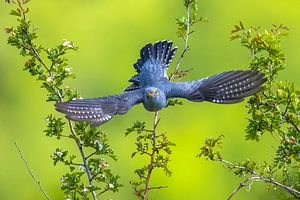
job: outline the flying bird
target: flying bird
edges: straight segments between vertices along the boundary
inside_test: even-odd
[[[105,97],[86,99],[79,99],[66,102],[59,102],[55,104],[56,110],[65,114],[68,119],[75,121],[89,121],[91,125],[96,126],[103,124],[111,119],[118,114],[125,114],[132,106],[143,103],[145,109],[152,112],[158,111],[164,108],[168,104],[168,100],[174,98],[184,98],[194,102],[198,102],[207,101],[219,104],[231,104],[240,102],[246,97],[255,94],[263,89],[262,85],[266,80],[263,73],[256,70],[238,70],[228,71],[197,80],[182,82],[171,82],[167,76],[167,72],[169,65],[177,50],[177,47],[172,48],[172,41],[159,41],[154,44],[149,43],[142,48],[140,52],[140,57],[134,65],[137,74],[132,77],[128,80],[132,84],[125,89],[123,93]]]

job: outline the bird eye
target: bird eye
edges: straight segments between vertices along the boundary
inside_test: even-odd
[[[158,92],[158,90],[155,90],[154,93],[157,94]]]

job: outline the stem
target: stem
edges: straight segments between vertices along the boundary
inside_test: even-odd
[[[189,39],[189,35],[191,34],[190,29],[190,8],[188,5],[186,8],[187,21],[186,34],[184,40],[184,48],[176,65],[175,69],[171,75],[169,79],[169,80],[173,80],[176,74],[178,73],[180,65],[182,61],[182,60],[186,53],[189,49],[188,41]]]
[[[76,136],[74,128],[72,123],[69,119],[68,121],[70,129],[71,132],[74,137],[74,139],[79,150],[83,161],[83,164],[86,170],[86,173],[88,177],[89,186],[91,189],[93,185],[92,182],[93,180],[90,169],[89,168],[87,161],[87,159],[83,151],[82,145],[79,140]],[[98,200],[97,199],[96,191],[92,191],[92,195],[94,200]]]
[[[82,145],[80,142],[80,141],[76,135],[73,124],[72,123],[69,119],[68,121],[70,131],[73,137],[72,137],[75,141],[81,155],[83,162],[83,164],[86,170],[85,169],[88,179],[89,186],[90,188],[93,186],[92,181],[92,177],[91,172],[88,165],[87,158],[84,153],[83,150]],[[52,77],[52,68],[49,68],[41,58],[39,54],[31,40],[28,35],[28,34],[27,30],[23,30],[23,32],[28,41],[29,46],[34,56],[48,72],[50,77]],[[61,93],[60,93],[59,89],[52,85],[52,87],[56,94],[59,99],[60,102],[63,102],[63,98]],[[22,13],[24,20],[26,20],[25,14],[23,11],[23,9],[22,4],[18,4],[20,5],[20,9]],[[98,200],[97,199],[96,191],[92,191],[92,195],[94,200]]]
[[[233,191],[227,199],[228,200],[232,199],[233,196],[243,187],[247,186],[247,182],[251,181],[253,178],[251,175],[250,177],[248,177],[245,181],[241,182],[237,188]]]
[[[273,178],[269,178],[264,176],[253,170],[249,168],[233,164],[232,162],[221,159],[217,159],[214,161],[218,161],[224,163],[231,168],[242,169],[250,173],[251,174],[245,181],[241,182],[237,188],[233,191],[227,200],[230,200],[242,187],[246,186],[246,183],[254,179],[256,179],[273,184],[274,185],[280,187],[284,189],[288,192],[292,194],[300,195],[300,191],[297,190],[285,185],[280,183]]]
[[[40,190],[44,195],[47,200],[50,200],[50,198],[46,192],[43,188],[40,182],[34,175],[29,165],[24,157],[22,152],[20,148],[19,147],[15,141],[14,144],[16,147],[19,153],[21,158],[25,164],[26,167],[28,172],[29,172],[30,175],[38,185]]]
[[[149,186],[151,175],[154,168],[155,156],[157,151],[156,150],[156,138],[157,140],[156,133],[156,129],[158,122],[158,112],[155,112],[154,119],[153,127],[152,144],[152,151],[150,159],[150,163],[148,167],[148,172],[146,178],[146,182],[144,191],[143,200],[147,200],[148,198],[148,193],[150,189]]]

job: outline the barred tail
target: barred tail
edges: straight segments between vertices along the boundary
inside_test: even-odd
[[[205,80],[203,80],[203,84],[196,90],[192,98],[192,99],[197,101],[197,98],[200,98],[210,102],[222,104],[226,104],[237,103],[241,101],[246,97],[254,94],[262,90],[263,88],[262,84],[266,81],[264,74],[256,70],[248,70],[244,71],[242,70],[233,71],[225,72],[209,77]]]
[[[172,41],[166,42],[168,41],[158,41],[153,45],[149,43],[142,48],[140,52],[140,57],[134,65],[134,67],[139,74],[141,68],[146,61],[150,58],[153,58],[158,61],[159,64],[166,69],[167,69],[175,54],[177,50],[177,47],[174,47],[172,50],[172,46],[173,42]]]
[[[164,70],[167,70],[169,65],[173,58],[177,50],[177,47],[172,48],[173,41],[167,41],[163,40],[165,41],[159,41],[154,44],[154,45],[150,43],[146,45],[141,49],[140,53],[140,57],[134,65],[135,70],[138,74],[130,78],[128,81],[132,83],[132,84],[123,91],[130,91],[139,89],[140,85],[139,80],[139,74],[142,67],[147,60],[153,57]]]

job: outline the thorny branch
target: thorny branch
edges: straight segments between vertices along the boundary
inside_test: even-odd
[[[159,122],[158,117],[158,112],[155,112],[154,119],[153,127],[152,138],[152,150],[150,159],[150,163],[148,167],[148,172],[146,178],[145,190],[144,191],[143,200],[147,200],[148,198],[149,187],[151,175],[154,168],[154,162],[155,156],[157,152],[156,141],[157,138],[156,133],[156,129]]]
[[[79,150],[82,158],[84,167],[88,178],[89,186],[91,189],[93,186],[92,180],[93,181],[90,169],[89,168],[87,161],[87,157],[85,155],[81,144],[80,141],[76,135],[76,132],[75,132],[73,123],[69,120],[68,121],[68,122],[71,134],[72,134],[72,138],[74,139]],[[34,45],[28,36],[28,34],[26,30],[23,30],[24,35],[25,35],[28,40],[30,47],[30,49],[28,50],[32,51],[35,57],[47,71],[48,72],[50,77],[52,78],[53,75],[52,74],[51,68],[49,68],[41,58],[39,54]],[[58,89],[53,86],[52,87],[56,94],[59,99],[60,103],[64,101],[62,95]],[[92,195],[94,200],[97,200],[97,196],[95,191],[92,191]],[[22,15],[25,21],[26,17],[26,16],[21,7],[21,9]],[[22,6],[21,4],[18,5]]]
[[[189,42],[189,35],[191,34],[190,29],[190,6],[187,6],[186,9],[187,21],[186,34],[184,38],[183,37],[184,41],[184,48],[176,65],[175,69],[171,75],[169,79],[169,80],[173,80],[177,73],[178,73],[180,65],[186,53],[189,49],[188,40]]]
[[[148,198],[148,194],[149,190],[156,189],[166,188],[166,186],[150,187],[149,187],[151,175],[154,168],[154,159],[157,152],[157,146],[156,141],[157,137],[156,132],[156,128],[158,124],[159,120],[158,119],[158,112],[155,112],[154,118],[153,129],[148,132],[152,132],[153,136],[152,137],[152,153],[150,154],[146,154],[150,156],[150,163],[148,167],[148,172],[146,178],[145,176],[146,181],[145,190],[144,188],[144,193],[142,196],[143,200],[147,200]],[[190,7],[188,4],[186,7],[186,15],[187,19],[186,34],[184,38],[183,37],[184,43],[184,48],[173,72],[170,76],[169,80],[173,80],[178,72],[179,70],[180,65],[186,53],[189,49],[188,41],[189,39],[189,35],[191,34],[190,29],[191,22],[190,21]]]
[[[154,119],[153,128],[154,129],[150,131],[153,133],[152,140],[152,153],[148,156],[150,156],[150,163],[148,167],[148,172],[146,177],[146,185],[144,190],[143,199],[143,200],[147,200],[148,198],[148,194],[149,190],[153,189],[157,189],[166,188],[165,186],[151,187],[149,187],[151,175],[154,168],[154,159],[157,152],[156,140],[157,138],[156,132],[156,128],[158,124],[159,120],[158,119],[158,112],[155,112]],[[178,72],[179,70],[180,65],[186,53],[189,49],[188,41],[189,39],[189,35],[191,34],[190,29],[190,24],[191,26],[190,19],[190,5],[186,6],[187,23],[186,30],[186,34],[184,38],[184,48],[182,52],[174,70],[169,79],[169,80],[173,80]]]
[[[29,172],[30,175],[38,185],[40,190],[44,195],[47,200],[50,200],[50,198],[46,192],[43,188],[40,182],[34,175],[29,165],[24,157],[22,152],[17,143],[15,141],[14,144],[16,147],[19,153],[21,158],[25,164],[26,167],[28,172]]]
[[[236,165],[233,163],[220,158],[215,160],[223,163],[227,165],[227,167],[238,169],[242,169],[250,173],[250,175],[247,179],[240,183],[238,187],[231,193],[227,200],[228,200],[232,199],[235,194],[243,187],[247,186],[247,183],[255,179],[260,180],[265,182],[270,183],[276,186],[280,187],[284,189],[288,192],[294,194],[300,195],[300,191],[298,191],[290,187],[280,183],[273,178],[270,178],[266,177],[251,169],[243,166]]]

